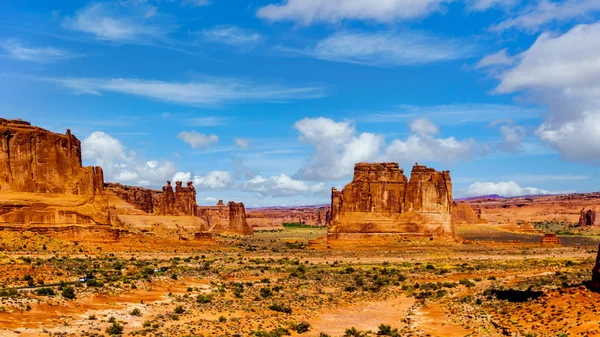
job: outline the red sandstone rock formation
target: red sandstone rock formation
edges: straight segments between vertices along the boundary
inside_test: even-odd
[[[595,221],[596,213],[594,210],[588,209],[589,210],[582,209],[580,213],[579,222],[579,226],[583,227],[586,226],[593,226],[595,225]]]
[[[591,290],[596,292],[600,292],[600,245],[599,243],[595,264],[592,270],[592,277],[591,281],[585,282],[584,282],[587,287]]]
[[[30,192],[79,195],[103,194],[103,173],[101,167],[82,167],[81,152],[81,143],[68,129],[65,135],[54,133],[32,125],[26,121],[0,119],[0,192]]]
[[[431,236],[454,235],[454,228],[451,222],[452,204],[452,188],[449,171],[439,172],[427,167],[416,164],[413,168],[409,182],[397,163],[357,163],[355,168],[353,181],[344,187],[342,191],[332,188],[331,223],[328,233],[337,237],[341,234],[356,233],[368,234],[373,233],[393,233],[407,235]]]
[[[124,185],[117,183],[105,183],[105,190],[111,192],[120,198],[131,204],[136,208],[147,213],[152,214],[159,210],[160,206],[161,192],[145,188]]]
[[[253,235],[253,229],[247,222],[245,208],[243,203],[229,202],[227,206],[221,201],[215,206],[197,206],[197,212],[198,216],[204,219],[209,225],[211,233],[229,233],[245,235]]]
[[[329,224],[330,212],[330,206],[299,206],[295,207],[270,207],[256,208],[247,210],[247,217],[255,223],[262,220],[266,223],[274,223],[278,224],[289,223],[297,223],[305,225],[318,226],[326,226]]]
[[[543,238],[542,236],[541,243],[540,241],[542,247],[553,246],[559,246],[561,245],[561,241],[560,240],[556,235],[557,234],[551,233],[553,234],[545,234]]]
[[[458,203],[454,202],[452,210],[452,222],[454,225],[467,224],[483,224],[488,222],[482,218],[480,209],[476,210],[473,209],[470,204],[464,202]]]

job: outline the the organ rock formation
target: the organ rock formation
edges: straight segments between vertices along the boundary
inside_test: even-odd
[[[353,180],[340,191],[332,188],[331,219],[331,224],[328,231],[328,238],[341,238],[351,234],[365,234],[388,233],[401,234],[407,236],[451,236],[455,233],[452,221],[452,187],[449,171],[440,172],[422,165],[414,164],[409,181],[397,163],[357,163],[355,167]]]
[[[594,226],[596,223],[596,213],[595,211],[591,209],[585,210],[585,208],[581,210],[579,220],[579,226],[583,227],[588,226]]]
[[[170,181],[168,181],[166,186],[163,187],[161,196],[160,197],[160,201],[159,214],[164,215],[182,215],[195,216],[197,207],[196,200],[196,191],[192,182],[187,182],[187,186],[183,187],[182,182],[177,180],[175,190],[174,192]]]
[[[458,203],[454,202],[452,210],[452,222],[454,225],[469,224],[484,224],[488,222],[482,217],[480,209],[474,210],[469,203],[462,202]]]
[[[0,119],[0,192],[27,192],[81,195],[103,194],[103,173],[101,167],[82,167],[81,143],[68,129],[65,135],[59,134],[34,126],[27,122],[19,120]]]
[[[197,207],[197,213],[199,217],[203,219],[208,223],[211,233],[223,233],[247,235],[253,235],[253,228],[248,223],[246,219],[246,211],[243,203],[237,203],[232,201],[225,205],[221,199],[216,206],[201,206]]]

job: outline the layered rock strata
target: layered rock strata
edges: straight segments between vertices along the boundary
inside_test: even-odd
[[[329,237],[339,238],[347,234],[400,234],[408,236],[452,236],[454,232],[454,227],[451,220],[452,216],[452,186],[449,171],[440,172],[422,165],[414,164],[409,181],[397,163],[357,163],[355,167],[353,180],[340,191],[332,188],[331,223],[328,229]]]
[[[68,129],[64,135],[56,133],[34,126],[27,122],[19,120],[8,120],[0,118],[0,192],[22,192],[45,193],[77,195],[94,195],[103,193],[103,173],[101,167],[82,167],[81,143]]]
[[[561,242],[559,238],[553,233],[548,233],[550,234],[546,234],[541,238],[541,242],[540,242],[542,247],[546,247],[551,246],[549,247],[556,246],[560,246]]]
[[[230,202],[226,205],[224,205],[221,199],[216,206],[201,206],[197,207],[197,214],[209,224],[210,232],[213,233],[223,233],[247,235],[253,235],[253,228],[247,223],[245,208],[243,203]]]
[[[452,210],[452,222],[454,225],[469,224],[484,224],[488,222],[482,217],[481,209],[474,210],[470,204],[464,202],[458,203],[454,202]]]

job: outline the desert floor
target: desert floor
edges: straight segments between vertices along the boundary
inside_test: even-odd
[[[136,336],[365,336],[373,335],[410,336],[600,336],[600,294],[589,291],[582,284],[590,278],[600,235],[562,235],[563,247],[539,247],[540,235],[513,232],[484,225],[459,227],[458,233],[467,242],[407,241],[378,244],[329,245],[323,239],[325,228],[287,228],[283,231],[257,232],[252,238],[216,236],[215,242],[121,242],[98,244],[75,243],[41,236],[0,232],[0,320],[0,336],[102,336],[114,333]],[[87,276],[87,282],[78,282],[80,276]]]

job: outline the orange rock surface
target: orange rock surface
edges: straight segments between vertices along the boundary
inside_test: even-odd
[[[86,195],[103,194],[103,173],[101,167],[82,167],[81,150],[81,143],[68,129],[65,135],[55,133],[36,127],[25,121],[0,119],[0,192],[24,192]]]
[[[253,235],[253,228],[247,223],[245,208],[243,203],[230,202],[226,205],[224,205],[221,199],[216,206],[201,206],[197,207],[197,213],[199,217],[203,219],[209,224],[210,232],[213,233],[223,233],[247,235]]]
[[[440,172],[417,164],[412,169],[410,181],[406,177],[397,163],[357,163],[355,167],[353,180],[340,191],[332,188],[331,223],[328,232],[330,237],[340,237],[340,234],[356,233],[365,234],[388,233],[424,236],[450,236],[454,234],[454,228],[451,221],[452,207],[452,188],[449,171]]]
[[[477,224],[488,223],[481,215],[481,210],[474,210],[470,204],[463,202],[457,203],[455,202],[452,209],[452,222],[454,225],[469,224]]]
[[[553,233],[549,233],[551,234],[545,234],[543,238],[542,236],[541,242],[541,246],[543,247],[550,246],[560,246],[561,244],[561,242],[559,238]]]

